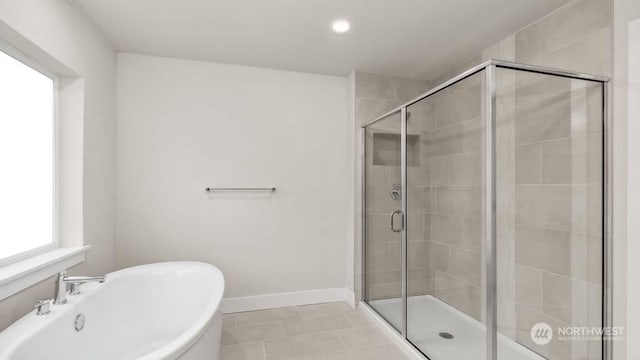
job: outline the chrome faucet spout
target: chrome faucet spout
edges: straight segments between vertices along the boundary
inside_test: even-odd
[[[105,274],[100,276],[75,276],[65,277],[63,280],[64,282],[69,284],[69,295],[77,295],[81,293],[80,289],[80,285],[85,283],[92,282],[104,283],[106,280]]]
[[[97,282],[102,283],[106,281],[106,276],[104,275],[100,275],[102,276],[69,276],[64,278],[63,281],[66,283],[78,283]]]
[[[54,300],[53,303],[58,305],[67,303],[67,284],[69,284],[69,295],[76,295],[80,294],[80,285],[84,283],[95,282],[102,283],[106,281],[106,275],[96,276],[67,276],[66,271],[62,271],[57,274],[55,292]]]

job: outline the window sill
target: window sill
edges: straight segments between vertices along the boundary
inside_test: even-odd
[[[89,250],[90,246],[81,246],[77,247],[70,247],[58,248],[36,256],[31,257],[15,263],[0,267],[0,301],[29,287],[55,274],[78,264],[84,261],[86,252]]]

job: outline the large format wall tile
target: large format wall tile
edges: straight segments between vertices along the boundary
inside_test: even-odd
[[[360,125],[368,122],[373,120],[379,116],[396,107],[402,104],[402,102],[398,100],[375,99],[367,98],[358,98],[355,105],[356,109],[356,116],[357,124]]]
[[[414,212],[410,212],[407,217],[407,221],[410,226],[406,229],[407,237],[408,241],[425,241],[427,238],[427,234],[429,226],[429,217],[427,217],[425,213]]]
[[[589,135],[578,137],[547,142],[541,144],[542,150],[541,158],[542,160],[542,183],[554,184],[591,183],[598,183],[602,182],[602,133],[596,133]]]
[[[480,185],[482,182],[482,170],[483,166],[482,155],[480,152],[472,152],[466,153],[451,156],[451,185]]]
[[[537,310],[538,311],[542,311],[542,281],[543,271],[537,268],[525,265],[516,264],[516,302]]]
[[[610,27],[605,27],[579,41],[553,51],[533,59],[527,62],[534,64],[553,68],[568,69],[578,72],[592,74],[611,76],[612,62],[612,56],[610,51],[612,34]],[[606,0],[598,0],[596,1],[610,2]]]
[[[571,236],[570,232],[523,226],[516,226],[516,262],[539,269],[560,274],[571,275],[571,261],[572,259]]]
[[[408,194],[407,205],[409,214],[420,213],[424,213],[430,210],[430,207],[432,203],[431,197],[433,196],[430,186],[419,185],[421,186],[413,185],[408,185]]]
[[[358,98],[385,99],[392,99],[396,100],[398,99],[394,82],[391,77],[374,74],[370,73],[358,72],[356,76],[357,85],[355,89],[355,97]]]
[[[430,133],[429,148],[429,155],[435,157],[456,154],[462,152],[463,146],[463,123],[459,122],[454,124],[439,128]]]
[[[516,168],[515,175],[516,179],[515,180],[517,184],[540,184],[542,179],[542,164],[541,143],[534,143],[532,144],[519,145],[515,147],[515,164]]]
[[[408,241],[407,244],[408,249],[407,254],[408,267],[414,269],[426,268],[429,264],[428,251],[428,241],[424,240],[414,241]]]
[[[389,241],[400,241],[400,235],[396,233],[390,231],[389,216],[388,212],[381,214],[366,215],[366,222],[367,244],[372,243],[382,242]]]
[[[452,171],[451,166],[451,156],[442,156],[440,157],[434,157],[427,159],[428,163],[429,181],[429,185],[434,186],[442,185],[446,185],[450,184]]]
[[[483,242],[482,227],[481,222],[483,221],[479,218],[477,219],[464,219],[463,224],[463,234],[462,241],[459,245],[461,248],[480,253],[483,248]]]
[[[464,231],[464,219],[462,218],[443,215],[434,215],[436,214],[430,216],[430,240],[451,245],[459,246],[463,243]]]
[[[512,72],[515,77],[513,86],[505,91],[512,95],[516,94],[519,99],[535,99],[542,96],[543,97],[553,95],[568,94],[571,90],[572,80],[567,78],[557,76],[540,74],[520,71]]]
[[[452,246],[450,254],[450,268],[449,273],[477,287],[481,286],[481,270],[482,270],[480,254]]]
[[[481,319],[482,305],[482,293],[480,288],[448,274],[438,271],[436,274],[436,288],[435,292],[436,296],[451,305],[471,316],[477,319]]]
[[[433,241],[429,241],[429,265],[433,268],[439,270],[443,272],[450,272],[450,262],[449,264],[451,246]]]
[[[573,324],[577,326],[586,326],[588,321],[587,317],[588,315],[588,302],[583,300],[588,298],[588,288],[587,283],[581,281],[573,280],[571,278],[550,273],[544,271],[543,276],[543,287],[542,291],[543,297],[542,312],[548,315],[567,323]]]
[[[516,98],[516,115],[515,128],[516,144],[524,144],[554,139],[565,138],[571,136],[571,108],[570,97],[568,93],[562,93],[542,97],[542,95],[524,99]]]
[[[391,197],[389,192],[391,188],[390,184],[388,185],[368,185],[366,189],[366,208],[367,214],[388,214],[397,209],[401,209],[401,204],[400,200],[396,200]]]
[[[611,25],[611,2],[601,0],[584,0],[573,2],[517,33],[515,38],[516,42],[516,61],[523,62],[529,62],[535,58],[571,44]]]
[[[572,232],[522,226],[516,226],[516,263],[528,266],[545,271],[563,275],[582,281],[586,281],[600,286],[602,274],[602,240],[600,236],[577,232]]]
[[[554,328],[561,326],[600,326],[602,319],[601,283],[602,271],[602,149],[603,93],[599,83],[519,72],[502,92],[514,98],[513,111],[504,110],[501,126],[514,128],[515,142],[500,142],[501,151],[515,151],[515,173],[498,172],[514,178],[516,184],[513,204],[515,208],[515,295],[515,309],[508,309],[508,303],[501,304],[500,313],[515,317],[517,341],[547,357],[560,360],[601,358],[599,342],[560,341],[556,338],[547,346],[534,345],[529,334],[532,324],[545,321]],[[611,13],[611,0],[576,0],[515,35],[516,61],[551,67],[604,75],[611,75]],[[510,212],[509,206],[502,205],[499,211]],[[498,283],[499,292],[510,285]],[[506,167],[510,164],[497,164]]]
[[[481,105],[480,79],[479,75],[474,75],[434,95],[432,102],[435,109],[435,123],[437,128],[446,126],[476,117],[480,115]]]
[[[570,231],[587,232],[598,234],[602,232],[602,189],[600,184],[592,185],[516,185],[516,223],[544,228]]]
[[[545,315],[533,309],[523,305],[516,305],[516,341],[526,346],[544,356],[554,359],[571,359],[571,342],[565,341],[559,341],[556,336],[549,345],[536,345],[531,339],[530,332],[533,325],[540,322],[544,322],[548,324],[553,328],[557,328],[561,326],[566,326],[567,324],[547,315]]]
[[[481,189],[477,186],[444,186],[437,189],[437,200],[436,204],[438,212],[443,214],[468,218],[475,219],[480,218],[481,208]]]
[[[484,118],[480,116],[463,121],[462,146],[462,152],[466,152],[481,151],[483,143],[484,135]]]
[[[451,305],[477,318],[481,318],[480,311],[483,293],[480,289],[482,280],[481,233],[480,219],[481,203],[482,158],[480,152],[482,147],[483,123],[480,115],[482,104],[482,76],[480,74],[461,81],[449,88],[410,106],[408,110],[411,115],[409,122],[410,131],[421,131],[422,158],[419,166],[426,168],[428,198],[420,197],[420,187],[409,188],[409,212],[425,212],[424,239],[429,239],[425,262],[418,262],[422,254],[413,255],[409,247],[410,258],[420,266],[427,265],[429,270],[426,274],[420,273],[409,274],[409,293],[420,294],[419,289],[424,289],[424,294],[440,294]],[[415,206],[421,200],[426,206]],[[425,277],[421,284],[418,277]],[[413,226],[409,223],[410,234]]]

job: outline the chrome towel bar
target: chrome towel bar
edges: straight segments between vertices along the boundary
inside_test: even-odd
[[[227,188],[216,188],[208,187],[204,190],[207,192],[222,191],[265,191],[274,192],[276,191],[276,187],[263,187],[265,188],[257,187],[249,187]]]

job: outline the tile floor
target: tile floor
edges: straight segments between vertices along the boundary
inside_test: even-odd
[[[339,302],[230,314],[224,316],[222,339],[221,360],[408,360],[407,356],[394,344],[389,336],[369,318],[363,310],[354,309],[344,302]]]

